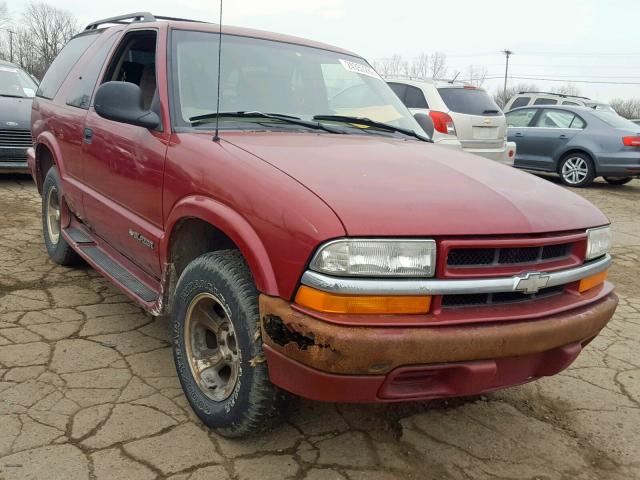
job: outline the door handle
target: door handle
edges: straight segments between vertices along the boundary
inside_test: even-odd
[[[558,137],[561,139],[567,139],[570,138],[566,135],[562,134]]]
[[[93,130],[90,128],[85,128],[83,134],[83,139],[84,143],[91,144],[93,135]]]
[[[524,134],[522,133],[515,133],[515,137],[524,137]]]

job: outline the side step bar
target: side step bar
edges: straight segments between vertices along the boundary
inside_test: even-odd
[[[102,245],[100,240],[95,238],[78,222],[73,222],[71,226],[62,230],[63,235],[76,251],[82,257],[94,268],[103,273],[117,286],[132,298],[148,309],[153,309],[150,305],[158,301],[159,294],[144,282],[134,273],[126,267],[126,260],[119,261],[109,254],[110,247]]]
[[[90,246],[86,247],[80,247],[82,251],[102,269],[110,274],[116,281],[139,297],[147,303],[153,302],[156,298],[156,293],[145,285],[131,273],[113,260],[102,250],[96,246]]]

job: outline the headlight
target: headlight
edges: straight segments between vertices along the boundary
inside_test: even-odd
[[[606,226],[587,230],[588,239],[586,256],[586,260],[590,260],[604,255],[610,251],[612,242],[610,226]]]
[[[360,239],[348,240],[330,241],[318,249],[311,262],[310,269],[331,275],[348,276],[381,277],[431,277],[435,274],[436,244],[434,240],[418,240],[406,239],[402,240],[384,239]]]

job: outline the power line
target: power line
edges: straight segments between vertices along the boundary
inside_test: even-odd
[[[529,80],[546,81],[555,82],[574,83],[597,84],[624,85],[640,85],[640,82],[628,82],[608,81],[586,80],[575,79],[559,78],[545,78],[526,76],[520,76],[513,75],[509,76],[510,79]],[[503,76],[488,76],[484,79],[490,80],[501,79]]]

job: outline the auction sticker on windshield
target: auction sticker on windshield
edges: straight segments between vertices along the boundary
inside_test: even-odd
[[[348,71],[369,76],[375,78],[382,80],[381,78],[374,69],[367,65],[343,59],[338,59],[344,68]]]

